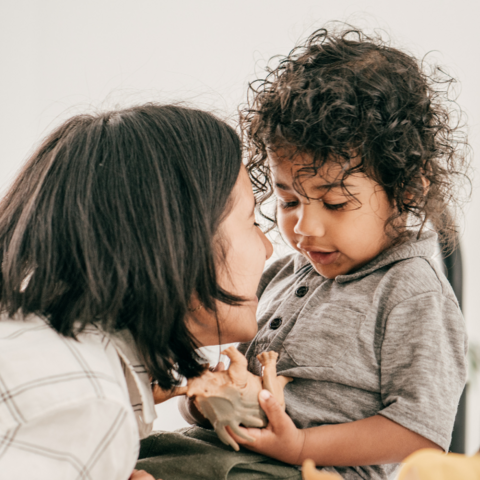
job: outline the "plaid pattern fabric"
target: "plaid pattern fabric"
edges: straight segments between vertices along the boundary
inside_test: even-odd
[[[110,337],[94,327],[89,327],[75,340],[58,335],[42,318],[31,315],[25,319],[0,316],[0,478],[20,480],[74,480],[127,480],[133,469],[138,455],[139,438],[146,436],[151,430],[155,412],[147,374],[139,359],[129,332],[122,332]]]

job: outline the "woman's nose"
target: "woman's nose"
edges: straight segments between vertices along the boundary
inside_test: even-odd
[[[298,218],[294,227],[294,233],[298,235],[320,237],[324,236],[326,232],[326,228],[321,209],[318,204],[303,204],[300,209]]]
[[[264,244],[266,252],[266,258],[267,260],[272,256],[273,252],[273,246],[269,239],[266,236],[261,230],[259,230],[260,232],[261,238]]]

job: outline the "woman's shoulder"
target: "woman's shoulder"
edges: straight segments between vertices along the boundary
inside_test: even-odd
[[[0,321],[0,425],[7,428],[25,424],[44,415],[48,415],[57,410],[81,403],[112,402],[119,404],[126,410],[131,409],[122,368],[114,346],[106,335],[93,327],[87,327],[76,339],[64,337],[58,333],[43,318],[33,315],[22,318],[18,315],[12,319],[3,314]]]

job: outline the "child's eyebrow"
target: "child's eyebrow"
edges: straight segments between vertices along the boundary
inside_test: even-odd
[[[338,182],[327,183],[327,184],[316,185],[312,187],[315,190],[320,190],[338,188],[350,188],[355,187],[354,185],[342,183],[343,182],[338,181]]]
[[[289,191],[292,189],[290,186],[280,183],[276,182],[275,185],[275,187],[282,190]]]
[[[315,190],[322,190],[335,188],[339,188],[339,187],[343,188],[345,187],[350,188],[355,187],[354,185],[342,183],[343,182],[338,181],[338,182],[327,183],[327,184],[316,185],[312,187]],[[289,186],[281,183],[275,183],[275,187],[281,190],[287,191],[291,191],[292,187]]]

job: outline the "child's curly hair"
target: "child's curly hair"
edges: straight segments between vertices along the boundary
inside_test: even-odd
[[[315,174],[328,160],[341,164],[345,177],[355,172],[363,172],[375,180],[384,190],[398,212],[386,223],[393,227],[399,240],[406,231],[395,227],[395,219],[408,217],[421,230],[427,221],[432,223],[443,244],[452,246],[455,235],[454,216],[448,213],[460,202],[460,188],[468,179],[468,145],[461,121],[463,113],[447,94],[454,79],[436,66],[428,75],[416,59],[388,45],[380,38],[372,38],[358,30],[350,29],[337,33],[321,29],[314,32],[303,45],[295,48],[273,69],[269,69],[266,78],[250,84],[248,105],[240,115],[247,142],[249,171],[261,203],[273,194],[266,150],[285,146],[289,152],[310,154],[314,160],[312,166]]]

